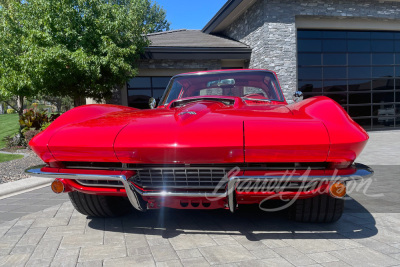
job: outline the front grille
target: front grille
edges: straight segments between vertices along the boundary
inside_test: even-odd
[[[122,183],[123,182],[112,180],[86,180],[80,179],[75,181],[80,184],[85,186],[104,187],[124,187]]]
[[[153,168],[149,169],[136,169],[137,174],[133,178],[134,183],[143,188],[165,188],[188,189],[214,189],[221,181],[225,182],[228,180],[223,180],[226,174],[226,169],[222,168],[208,168],[204,169],[198,168]]]

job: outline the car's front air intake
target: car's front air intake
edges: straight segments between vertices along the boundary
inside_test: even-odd
[[[213,189],[224,179],[227,170],[224,168],[148,168],[146,169],[139,169],[135,170],[137,173],[133,180],[134,183],[143,188],[151,188],[158,189],[165,188],[188,189]]]

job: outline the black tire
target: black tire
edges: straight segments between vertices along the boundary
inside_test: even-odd
[[[344,209],[344,199],[333,198],[329,195],[323,194],[325,195],[319,195],[315,197],[306,199],[299,199],[295,201],[289,210],[289,215],[290,219],[299,222],[322,223],[327,223],[334,222],[340,219],[343,213]]]
[[[128,213],[133,210],[129,200],[125,197],[95,195],[87,194],[75,191],[68,193],[70,199],[75,209],[79,212],[85,215],[96,217],[114,217],[123,215]]]

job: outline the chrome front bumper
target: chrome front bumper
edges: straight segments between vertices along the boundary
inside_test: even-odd
[[[48,178],[57,178],[79,180],[107,180],[120,181],[124,186],[129,200],[135,209],[142,211],[146,211],[146,207],[142,202],[140,196],[153,197],[196,197],[219,198],[223,198],[227,197],[230,211],[234,212],[236,208],[236,187],[239,182],[248,181],[276,181],[284,179],[288,181],[305,182],[330,181],[337,181],[345,182],[369,177],[373,175],[373,170],[369,167],[365,165],[356,163],[354,165],[356,169],[354,173],[348,175],[332,176],[313,176],[309,175],[281,177],[279,176],[231,176],[225,180],[225,192],[221,193],[199,192],[191,192],[145,191],[141,190],[133,185],[129,180],[131,178],[124,175],[103,175],[79,174],[52,172],[44,172],[40,170],[46,165],[35,166],[24,171],[33,176]]]

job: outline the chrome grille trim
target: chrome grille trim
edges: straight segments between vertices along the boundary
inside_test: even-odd
[[[119,181],[111,180],[85,180],[79,179],[81,180],[76,180],[76,182],[84,186],[93,187],[99,187],[122,188],[124,187],[123,183]]]
[[[303,192],[312,190],[320,186],[320,182],[308,182],[308,183],[292,181],[286,181],[280,182],[276,180],[272,180],[270,181],[243,181],[237,183],[237,189],[242,191],[263,192],[287,192],[291,191],[298,192]]]
[[[132,182],[143,188],[165,188],[188,189],[214,189],[226,175],[229,170],[224,168],[170,168],[147,168],[135,169],[136,175],[132,178]]]

